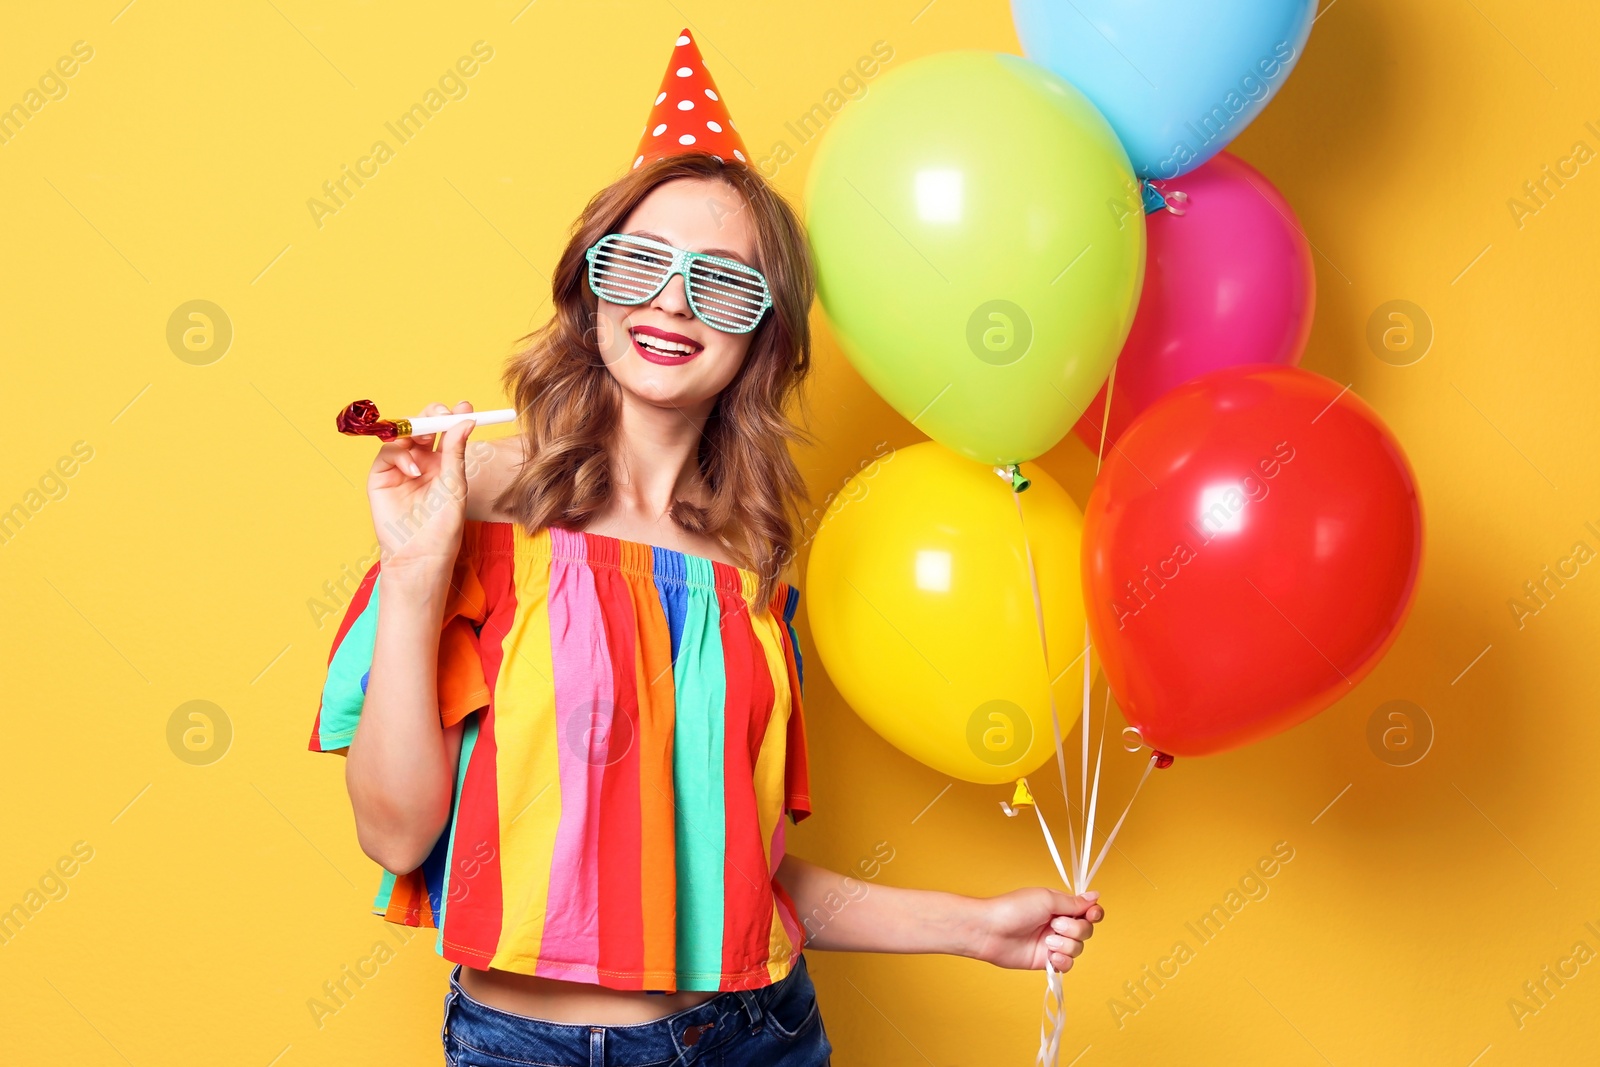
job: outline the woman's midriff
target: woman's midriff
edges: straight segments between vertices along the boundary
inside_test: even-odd
[[[459,981],[464,992],[474,1000],[503,1011],[556,1023],[615,1026],[645,1023],[700,1005],[718,994],[708,991],[683,991],[661,995],[544,978],[493,969],[481,970],[462,965]]]

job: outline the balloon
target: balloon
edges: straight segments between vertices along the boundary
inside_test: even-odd
[[[1290,74],[1302,54],[1315,17],[1316,0],[1140,0],[1012,0],[1012,12],[1025,55],[1074,83],[1110,121],[1141,178],[1172,178],[1198,167],[1224,147],[1259,114]]]
[[[1333,381],[1296,367],[1250,366],[1214,371],[1175,389],[1133,422],[1116,450],[1109,452],[1086,511],[1082,574],[1093,644],[1126,718],[1155,750],[1181,756],[1209,754],[1249,743],[1297,724],[1351,692],[1387,649],[1409,610],[1422,556],[1422,515],[1411,469],[1397,441],[1369,406]]]
[[[1118,359],[1111,383],[1112,404],[1108,442],[1118,439],[1132,418],[1176,385],[1213,369],[1251,363],[1298,364],[1310,333],[1315,301],[1315,278],[1310,248],[1289,204],[1257,170],[1226,152],[1190,174],[1161,186],[1166,196],[1181,192],[1187,200],[1174,204],[1183,214],[1160,210],[1146,218],[1148,251],[1142,296],[1129,337]],[[1092,449],[1099,449],[1106,391],[1103,387],[1074,429]]]
[[[910,756],[948,775],[984,784],[1009,782],[1036,769],[1055,752],[1047,680],[1059,678],[1058,709],[1064,733],[1080,712],[1070,666],[1082,653],[1085,628],[1078,572],[1082,517],[1076,505],[1053,479],[1030,463],[1021,466],[1033,485],[1019,495],[1039,582],[1050,658],[1046,673],[1021,526],[1009,485],[992,471],[930,442],[897,450],[856,475],[830,505],[813,543],[805,580],[810,625],[820,659],[840,695],[875,731]]]
[[[807,181],[808,227],[818,266],[819,296],[847,356],[865,379],[889,404],[939,443],[984,464],[1006,464],[1039,456],[1061,440],[1105,377],[1131,323],[1144,264],[1144,216],[1141,195],[1124,153],[1105,121],[1076,89],[1018,56],[968,51],[932,54],[890,72],[830,124]]]

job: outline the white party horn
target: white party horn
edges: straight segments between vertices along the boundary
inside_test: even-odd
[[[381,417],[375,404],[369,400],[359,400],[348,405],[336,418],[336,428],[343,434],[355,436],[375,436],[384,442],[403,437],[430,435],[443,432],[463,422],[471,421],[481,426],[513,422],[517,416],[514,408],[434,415],[423,415],[386,420]]]

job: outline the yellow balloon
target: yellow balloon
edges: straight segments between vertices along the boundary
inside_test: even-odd
[[[805,583],[810,626],[823,667],[846,702],[880,735],[910,756],[946,774],[982,784],[1000,784],[1032,772],[1055,753],[1049,699],[1052,678],[1063,734],[1080,714],[1081,667],[1068,671],[1086,643],[1079,563],[1083,514],[1058,483],[1031,462],[1021,465],[1032,486],[1020,493],[1021,520],[1009,484],[990,468],[930,442],[897,450],[857,474],[829,506],[812,546]],[[1024,546],[1024,524],[1040,586],[1049,656],[1046,669]]]

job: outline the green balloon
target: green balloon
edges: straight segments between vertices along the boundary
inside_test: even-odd
[[[936,441],[979,462],[1008,465],[1047,452],[1070,430],[1105,380],[1130,328],[1144,276],[1145,228],[1140,188],[1125,150],[1096,108],[1068,82],[1019,56],[960,50],[927,56],[888,73],[831,124],[807,180],[807,217],[824,309],[851,363],[886,401]]]

